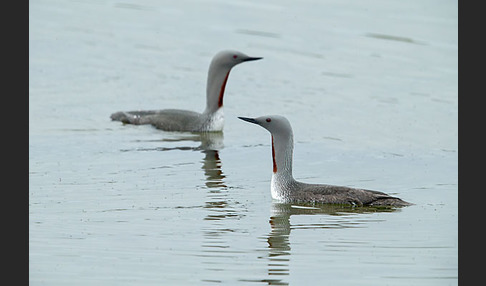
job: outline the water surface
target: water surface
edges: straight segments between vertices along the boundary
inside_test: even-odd
[[[298,1],[188,1],[166,2],[148,1],[32,1],[29,10],[29,276],[31,285],[303,285],[320,283],[324,285],[458,285],[457,203],[457,3],[438,1]],[[294,176],[301,181],[351,186],[383,191],[416,204],[402,209],[355,208],[320,205],[289,205],[272,201],[270,194],[271,160],[270,136],[265,129],[237,120],[237,116],[257,117],[266,114],[282,114],[291,121],[295,135]],[[210,59],[218,50],[230,48],[265,58],[261,61],[242,64],[233,69],[225,91],[225,132],[207,135],[161,131],[149,126],[132,126],[110,121],[109,114],[119,110],[181,108],[200,111],[204,109],[206,74]]]

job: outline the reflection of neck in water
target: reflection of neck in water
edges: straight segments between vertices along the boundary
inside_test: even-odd
[[[217,150],[204,150],[201,152],[205,154],[205,156],[203,160],[203,164],[202,168],[206,176],[206,186],[209,188],[217,188],[226,187],[226,185],[222,182],[225,177],[221,169],[221,161],[219,157],[219,154]]]
[[[151,151],[149,150],[164,151],[179,150],[200,151],[205,155],[202,161],[202,168],[204,171],[206,178],[206,187],[211,188],[226,187],[223,182],[224,175],[221,169],[221,161],[219,156],[219,152],[223,147],[223,132],[205,132],[201,133],[175,133],[175,136],[171,137],[167,137],[160,140],[156,140],[156,142],[161,142],[171,144],[176,142],[177,146],[171,147],[166,146],[147,149],[136,149],[140,151]],[[182,142],[200,142],[200,145],[196,147],[192,146],[186,146],[179,144]]]
[[[167,143],[167,145],[177,144],[177,146],[165,146],[153,148],[138,148],[137,151],[170,151],[174,150],[193,151],[200,151],[205,155],[202,162],[203,163],[202,168],[206,176],[206,186],[209,188],[226,187],[223,182],[224,175],[221,169],[221,162],[218,151],[222,149],[224,145],[223,142],[223,132],[204,132],[202,133],[180,133],[168,134],[169,136],[159,140],[155,140],[155,142],[160,142]],[[185,146],[180,142],[200,142],[200,146]],[[122,150],[126,152],[130,150]]]
[[[268,272],[269,278],[273,276],[289,275],[290,273],[289,265],[290,255],[290,250],[291,250],[289,241],[290,231],[290,213],[280,209],[276,204],[272,204],[272,213],[269,222],[271,226],[271,231],[267,239],[269,251],[268,258]],[[265,281],[270,285],[288,285],[288,283],[278,279],[272,278]]]
[[[206,155],[203,160],[203,164],[202,168],[206,176],[206,186],[209,188],[221,188],[226,186],[223,182],[224,175],[221,168],[222,165],[218,150],[223,149],[223,133],[219,132],[215,133],[204,133],[200,134],[201,138],[201,145],[197,148]]]
[[[269,221],[271,226],[271,230],[267,238],[268,246],[268,274],[270,277],[281,276],[290,274],[290,266],[289,264],[291,252],[290,236],[291,230],[296,229],[325,228],[346,228],[357,227],[357,222],[349,219],[349,215],[363,213],[386,212],[392,212],[398,209],[387,207],[361,207],[357,208],[344,205],[322,204],[303,204],[295,205],[284,203],[277,203],[272,203],[271,214]],[[333,216],[331,222],[320,224],[308,224],[292,225],[289,218],[293,215],[314,215],[316,214],[323,214]],[[282,279],[264,279],[269,285],[287,285],[290,283],[283,281],[283,276]]]

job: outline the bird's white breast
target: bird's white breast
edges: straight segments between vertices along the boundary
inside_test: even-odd
[[[275,174],[272,174],[271,185],[271,194],[272,198],[276,200],[285,201],[284,193],[282,189],[282,186],[277,178]]]
[[[210,131],[222,131],[224,126],[224,115],[223,108],[219,108],[217,111],[212,114],[208,122],[208,126],[206,126],[207,130]]]

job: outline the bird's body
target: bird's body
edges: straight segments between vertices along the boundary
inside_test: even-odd
[[[365,205],[378,206],[407,206],[411,204],[400,199],[378,191],[324,184],[311,184],[300,182],[294,179],[292,173],[293,139],[293,132],[290,124],[285,117],[276,115],[249,118],[239,117],[240,119],[257,124],[268,130],[272,136],[272,148],[273,170],[271,184],[271,190],[272,198],[285,202],[305,202],[320,203],[345,204],[361,206]]]
[[[116,120],[124,123],[137,125],[150,124],[161,130],[168,131],[178,131],[201,132],[222,131],[224,124],[223,110],[221,109],[211,114],[194,112],[194,111],[175,109],[154,110],[142,111],[118,112],[111,115],[112,120]]]
[[[173,109],[132,111],[124,112],[122,111],[111,114],[111,120],[120,121],[126,124],[133,124],[137,125],[146,124],[150,124],[159,129],[167,131],[211,132],[216,131],[222,131],[224,125],[223,98],[226,85],[231,69],[236,65],[248,61],[259,60],[261,57],[250,57],[238,51],[221,51],[214,56],[211,62],[208,72],[206,96],[206,109],[201,113],[193,111],[177,109]]]

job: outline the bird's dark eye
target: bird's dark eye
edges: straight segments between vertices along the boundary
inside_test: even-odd
[[[237,57],[237,55],[233,55],[233,58],[236,59]]]
[[[271,118],[267,118],[266,121],[267,122],[271,122]]]

